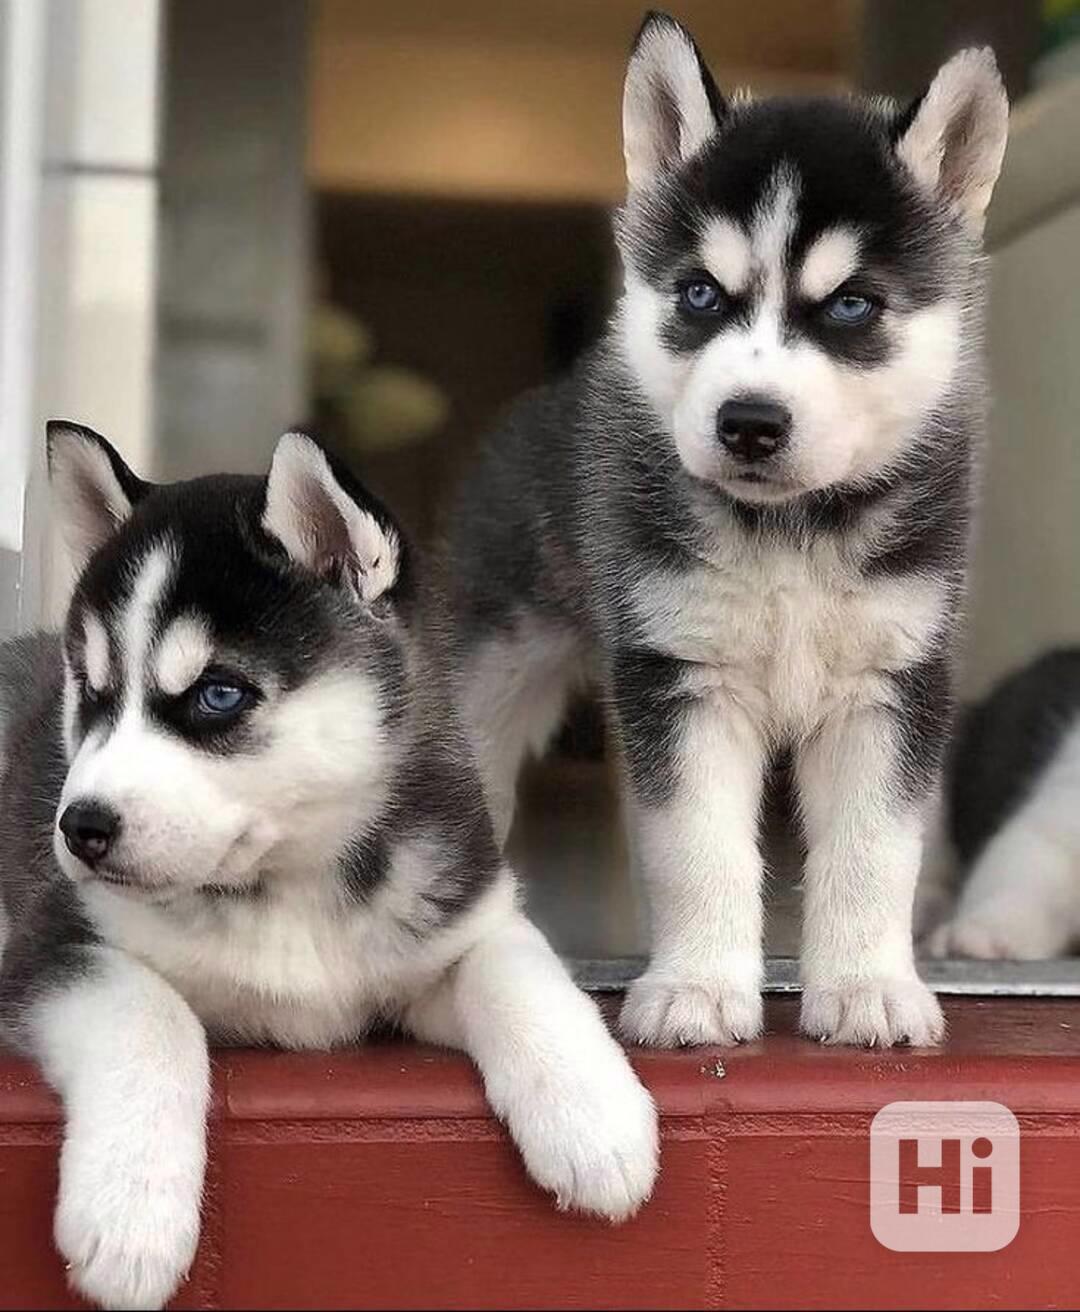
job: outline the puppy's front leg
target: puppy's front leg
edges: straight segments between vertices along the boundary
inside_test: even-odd
[[[917,1045],[936,1044],[944,1035],[944,1021],[936,998],[916,974],[912,940],[912,910],[921,857],[926,806],[926,796],[911,797],[903,776],[899,727],[891,709],[872,707],[837,713],[797,754],[797,773],[809,851],[806,864],[802,970],[804,986],[801,1023],[805,1032],[830,1042],[885,1046],[906,1040]]]
[[[657,1172],[658,1134],[656,1110],[592,1001],[577,989],[542,934],[517,912],[487,934],[451,970],[443,983],[407,1012],[404,1023],[419,1038],[465,1050],[479,1067],[493,1111],[505,1122],[534,1180],[555,1195],[559,1206],[592,1212],[617,1221],[632,1215],[649,1196]]]
[[[72,945],[63,949],[62,970],[22,980],[18,989],[11,974],[3,990],[5,1030],[37,1061],[62,1098],[66,1114],[55,1228],[56,1244],[69,1264],[70,1283],[85,1296],[107,1308],[159,1308],[170,1298],[191,1264],[196,1248],[205,1161],[205,1124],[209,1086],[208,1057],[204,1029],[182,998],[161,977],[119,951],[99,945]],[[21,945],[9,943],[4,965],[8,974]]]
[[[674,662],[652,660],[645,668],[626,659],[616,667],[615,703],[625,762],[636,851],[651,916],[652,955],[647,971],[630,987],[620,1020],[624,1034],[638,1042],[663,1046],[706,1043],[728,1044],[757,1037],[762,1027],[762,862],[756,838],[766,751],[760,733],[743,709],[721,691],[693,691],[694,672]]]

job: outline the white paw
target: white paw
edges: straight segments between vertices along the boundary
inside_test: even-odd
[[[961,912],[934,930],[925,941],[923,950],[927,956],[938,958],[962,957],[990,960],[1043,960],[1061,955],[1068,950],[1069,937],[1059,924],[1051,923],[1046,916],[1030,909],[1011,906],[1006,909],[988,907],[970,912]]]
[[[901,1042],[922,1047],[936,1045],[944,1037],[945,1023],[939,1003],[930,989],[915,975],[854,982],[841,985],[808,985],[804,988],[800,1024],[805,1034],[831,1044],[848,1044],[860,1046],[890,1046]]]
[[[731,1045],[759,1037],[763,1028],[763,1004],[759,989],[720,981],[682,980],[648,970],[630,986],[621,1012],[620,1027],[624,1035],[633,1042],[650,1046],[669,1047],[709,1044]]]
[[[68,1264],[68,1281],[82,1295],[103,1307],[113,1309],[160,1309],[174,1293],[193,1261],[198,1240],[203,1161],[201,1148],[193,1152],[185,1163],[179,1160],[163,1137],[150,1151],[134,1152],[131,1145],[68,1138],[61,1159],[61,1182],[54,1229],[56,1244]]]
[[[617,1222],[634,1214],[651,1194],[658,1167],[659,1144],[658,1117],[650,1096],[637,1079],[621,1051],[614,1049],[597,1064],[594,1073],[579,1072],[535,1086],[528,1093],[516,1096],[505,1117],[530,1174],[539,1185],[554,1194],[559,1207],[593,1213]]]

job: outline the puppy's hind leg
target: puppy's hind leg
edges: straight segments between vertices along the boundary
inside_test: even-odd
[[[195,1257],[205,1162],[205,1123],[209,1088],[207,1047],[202,1026],[179,994],[144,965],[111,948],[85,943],[67,945],[39,976],[0,978],[3,1031],[38,1061],[63,1100],[66,1116],[55,1227],[55,1243],[68,1263],[70,1282],[81,1294],[107,1308],[161,1308],[173,1294]],[[22,946],[11,941],[6,966]]]
[[[515,806],[517,777],[527,755],[541,756],[563,721],[572,690],[584,683],[584,643],[573,629],[533,613],[523,613],[511,627],[499,630],[475,643],[458,685],[458,704],[480,771],[485,794],[500,847],[505,841],[511,828]]]
[[[443,983],[408,1012],[405,1025],[420,1038],[465,1050],[479,1067],[490,1103],[513,1137],[535,1182],[554,1194],[559,1205],[622,1220],[633,1214],[650,1195],[657,1169],[658,1132],[655,1108],[591,1000],[578,990],[541,933],[516,911],[479,941],[453,968]]]

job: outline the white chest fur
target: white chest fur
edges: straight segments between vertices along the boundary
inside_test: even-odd
[[[404,850],[396,857],[386,882],[366,905],[349,904],[335,881],[310,878],[274,885],[262,897],[238,898],[189,895],[163,906],[145,902],[99,885],[84,890],[84,902],[107,940],[149,964],[182,994],[213,1034],[236,1039],[273,1042],[290,1047],[324,1047],[358,1038],[377,1017],[392,1017],[408,1000],[427,987],[474,941],[484,918],[511,906],[512,898],[500,882],[468,914],[444,929],[431,926],[431,908],[417,897],[431,871],[421,871],[416,852]]]
[[[944,619],[947,596],[943,581],[919,577],[864,577],[828,540],[803,550],[762,543],[727,553],[718,551],[712,562],[687,571],[656,572],[641,580],[634,601],[647,640],[659,650],[688,663],[691,689],[733,697],[771,734],[808,734],[829,714],[845,705],[889,703],[894,695],[887,673],[908,667],[929,651]]]

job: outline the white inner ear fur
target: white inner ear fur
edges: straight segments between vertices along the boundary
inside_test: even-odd
[[[991,49],[966,49],[949,60],[937,74],[897,148],[898,156],[924,188],[939,193],[976,233],[981,232],[984,216],[1001,167],[1007,136],[1009,102]]]
[[[158,642],[154,657],[155,680],[161,690],[171,696],[179,695],[192,685],[210,662],[213,650],[210,634],[204,622],[193,616],[180,616],[172,623]]]
[[[131,513],[131,504],[120,485],[104,450],[91,439],[69,430],[53,442],[50,473],[53,503],[59,520],[62,536],[74,567],[79,570],[93,552],[107,540]]]
[[[824,232],[815,240],[805,255],[799,277],[799,289],[802,296],[811,301],[823,300],[838,288],[858,268],[859,244],[857,234],[849,228],[835,227]]]
[[[688,33],[670,19],[651,23],[642,34],[630,60],[624,86],[623,109],[623,139],[628,183],[631,188],[646,186],[661,169],[690,158],[715,132],[716,123],[699,67],[697,54]]]
[[[360,599],[372,602],[391,587],[397,578],[400,550],[399,538],[392,528],[381,525],[374,515],[357,505],[337,481],[323,452],[308,437],[292,432],[279,439],[268,482],[263,528],[279,540],[293,559],[321,576],[336,562],[343,564]]]

